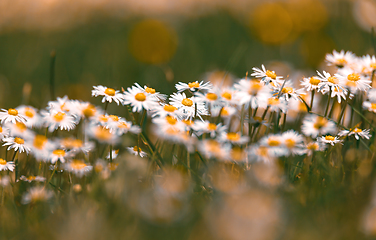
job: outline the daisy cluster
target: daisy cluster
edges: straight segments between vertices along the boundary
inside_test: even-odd
[[[334,52],[326,56],[327,63],[334,66],[335,72],[318,71],[316,76],[306,77],[298,81],[280,76],[275,71],[266,69],[264,65],[260,68],[254,67],[250,75],[238,80],[231,86],[224,87],[220,84],[213,84],[208,81],[180,82],[175,85],[177,91],[169,96],[137,83],[126,89],[117,90],[103,86],[94,86],[91,96],[103,98],[104,108],[78,100],[71,100],[67,96],[48,102],[47,107],[40,111],[34,107],[24,105],[14,108],[0,110],[0,138],[7,151],[13,151],[0,161],[0,172],[15,172],[14,181],[50,183],[55,173],[73,175],[79,178],[92,175],[94,171],[106,179],[118,165],[115,161],[119,153],[123,151],[149,159],[158,164],[158,169],[167,164],[184,164],[190,170],[190,156],[197,156],[202,162],[217,161],[248,165],[257,162],[272,164],[279,159],[300,155],[312,156],[317,152],[324,152],[352,137],[356,140],[363,141],[371,138],[371,129],[361,129],[366,125],[363,121],[369,123],[362,113],[364,109],[376,114],[376,93],[371,86],[376,68],[375,56],[356,57],[352,52]],[[45,164],[53,172],[40,177],[41,170],[17,169],[17,160],[21,154],[32,157],[41,164]],[[45,200],[53,196],[42,187],[29,190],[22,203],[31,203],[33,199]],[[126,107],[127,112],[126,117],[108,113],[107,106],[112,102]],[[132,146],[123,146],[123,139],[125,135],[133,136],[136,141]],[[356,118],[351,110],[357,112],[362,121],[355,123]],[[327,107],[313,111],[315,105]],[[165,159],[171,156],[174,160],[170,162]],[[364,108],[356,110],[356,105]]]

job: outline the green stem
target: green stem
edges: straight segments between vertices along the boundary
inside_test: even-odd
[[[330,89],[329,91],[327,104],[326,107],[324,116],[327,116],[329,108],[331,97],[332,90]]]
[[[312,90],[311,95],[310,110],[311,112],[312,110],[313,104],[315,92],[315,90]]]

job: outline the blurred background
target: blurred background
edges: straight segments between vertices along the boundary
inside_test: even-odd
[[[371,42],[371,28],[376,25],[376,0],[355,0],[351,1],[339,0],[288,0],[272,1],[238,0],[227,1],[219,0],[155,0],[151,1],[141,0],[2,0],[0,4],[0,104],[4,107],[16,106],[23,101],[28,102],[38,107],[43,107],[49,98],[49,90],[48,85],[51,51],[56,50],[56,82],[57,96],[67,95],[71,98],[89,99],[92,86],[100,84],[115,88],[127,87],[136,82],[149,85],[164,93],[170,94],[174,89],[171,83],[195,81],[210,77],[217,78],[228,72],[237,77],[242,77],[254,66],[265,64],[275,64],[282,68],[280,72],[286,75],[298,71],[304,71],[302,75],[314,74],[314,70],[322,68],[325,54],[334,50],[350,50],[359,55],[373,53]],[[25,83],[24,93],[31,92],[31,98],[23,97],[23,88]]]

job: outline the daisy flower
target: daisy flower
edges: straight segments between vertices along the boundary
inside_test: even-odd
[[[28,139],[33,137],[34,136],[34,132],[27,128],[27,127],[24,123],[20,122],[18,122],[14,124],[10,123],[8,123],[5,125],[8,130],[9,130],[9,134],[14,137],[20,137],[24,139]]]
[[[202,102],[206,104],[211,108],[216,105],[222,105],[222,100],[220,96],[218,91],[213,91],[214,89],[210,91],[205,93],[197,92],[195,94],[195,98],[196,102]]]
[[[222,132],[220,136],[219,134],[219,141],[222,142],[226,142],[234,144],[244,144],[248,142],[249,138],[248,136],[241,136],[241,134],[239,133],[231,132],[225,133],[227,132]]]
[[[195,132],[196,131],[197,136],[201,136],[204,133],[209,133],[210,135],[210,137],[214,138],[217,134],[220,135],[225,131],[227,127],[223,126],[221,123],[217,124],[211,123],[207,120],[203,121],[197,120],[194,122],[194,126],[193,124],[192,128]]]
[[[19,113],[20,114],[25,117],[26,121],[25,125],[30,128],[35,127],[37,127],[41,125],[40,116],[37,111],[37,109],[31,106],[22,105],[16,108],[16,109]]]
[[[303,143],[303,136],[300,134],[299,134],[293,130],[289,130],[289,131],[284,132],[281,137],[283,144],[288,150],[292,155],[300,155],[302,154],[301,147],[300,147]]]
[[[266,70],[264,65],[262,65],[262,70],[258,68],[254,67],[252,69],[254,72],[250,75],[256,78],[261,78],[261,82],[266,83],[264,84],[268,84],[271,82],[275,82],[275,84],[278,80],[282,80],[284,78],[281,76],[277,76],[275,72],[274,71]]]
[[[74,117],[68,113],[60,111],[50,110],[52,111],[42,111],[41,113],[45,126],[48,127],[49,132],[52,132],[57,129],[70,131],[76,127],[76,121]]]
[[[205,106],[205,102],[196,102],[195,98],[194,97],[188,98],[186,97],[185,93],[175,93],[168,99],[170,100],[170,104],[175,107],[178,108],[179,112],[179,116],[184,119],[190,119],[194,118],[196,114],[201,120],[201,115],[208,115],[208,112]]]
[[[288,109],[287,101],[283,98],[277,98],[271,97],[267,99],[267,106],[268,106],[270,111],[273,112],[279,112],[280,110],[284,113],[286,113]]]
[[[140,89],[134,86],[130,87],[132,88],[128,87],[126,92],[124,92],[124,99],[123,104],[126,105],[131,105],[133,113],[134,112],[140,112],[144,109],[148,111],[154,109],[154,107],[159,105],[158,104],[156,98],[152,95],[146,92],[142,89]]]
[[[70,111],[71,114],[77,118],[77,121],[83,118],[88,119],[92,118],[98,115],[103,115],[103,113],[101,109],[100,109],[88,102],[83,102],[76,100],[72,101],[72,103],[73,106],[71,110]]]
[[[367,93],[367,96],[368,100],[372,102],[376,102],[376,88],[374,88],[370,89]]]
[[[359,140],[360,137],[364,139],[369,139],[371,137],[370,130],[371,129],[365,129],[363,130],[359,128],[353,128],[355,129],[347,130],[343,130],[337,135],[342,136],[348,136],[355,135],[353,136],[357,139],[355,140]]]
[[[345,88],[334,88],[332,89],[330,97],[332,98],[337,97],[338,104],[339,102],[340,104],[342,99],[346,100],[347,96],[348,96],[350,100],[351,98],[355,95],[350,92],[349,94],[348,91],[350,91]],[[326,94],[329,90],[329,88],[324,88],[322,91],[323,94]]]
[[[171,116],[167,116],[165,117],[161,117],[155,118],[151,121],[155,124],[159,126],[157,127],[160,128],[162,130],[171,129],[175,129],[178,131],[183,131],[185,126],[183,122],[178,120],[177,118]]]
[[[344,86],[342,84],[338,78],[334,76],[331,76],[331,74],[325,71],[324,70],[322,75],[319,71],[317,71],[318,75],[319,78],[321,82],[318,84],[320,91],[327,91],[331,90],[334,91],[345,90]]]
[[[54,196],[53,192],[49,190],[46,190],[45,187],[39,186],[36,187],[30,188],[22,197],[21,203],[24,204],[34,203],[39,202],[47,201]]]
[[[210,82],[206,82],[202,81],[200,82],[197,81],[193,82],[189,82],[188,84],[186,83],[180,82],[177,84],[175,84],[175,86],[178,91],[178,93],[182,92],[186,90],[191,90],[189,91],[194,92],[198,90],[207,90],[205,91],[211,90],[213,86]]]
[[[275,155],[275,151],[274,151],[266,146],[263,146],[256,144],[251,146],[250,146],[248,150],[248,157],[250,161],[260,162],[271,163],[275,161],[277,157]]]
[[[81,178],[82,177],[85,175],[87,175],[92,171],[93,167],[80,160],[75,159],[71,161],[64,164],[64,169],[69,172],[74,173],[76,176]]]
[[[227,158],[229,147],[228,145],[224,145],[219,142],[216,140],[208,139],[210,140],[205,140],[198,142],[197,147],[201,154],[207,159],[214,158],[221,160],[222,159],[223,160]]]
[[[226,106],[233,105],[240,105],[237,99],[235,99],[235,90],[234,90],[230,88],[222,88],[220,91],[220,95],[223,102]]]
[[[83,141],[79,139],[69,138],[65,138],[60,140],[58,145],[62,148],[65,149],[69,149],[76,153],[78,152],[82,152],[86,154],[87,154],[93,150],[95,146],[96,145],[92,142],[87,141],[83,142]]]
[[[47,179],[45,177],[41,176],[29,176],[27,177],[23,175],[20,178],[20,180],[29,182],[30,183],[34,181],[39,182],[43,182]]]
[[[49,111],[53,110],[56,111],[60,111],[68,113],[69,112],[75,107],[73,103],[68,97],[69,96],[64,96],[63,98],[57,97],[57,100],[55,101],[50,101],[48,102],[48,106],[45,108]]]
[[[128,132],[130,132],[134,134],[139,134],[141,132],[141,128],[139,126],[135,125],[132,124],[132,122],[123,120],[119,120],[117,123],[117,127],[115,128],[116,132],[118,135],[122,135]]]
[[[278,157],[285,156],[289,153],[288,149],[285,144],[286,143],[284,138],[280,135],[275,134],[271,134],[269,135],[264,137],[259,140],[259,144],[262,146],[268,147],[270,149],[269,150],[274,157]]]
[[[88,135],[89,136],[94,139],[95,139],[100,142],[110,144],[114,144],[118,142],[119,140],[119,136],[115,133],[110,132],[110,130],[104,127],[100,126],[96,126],[91,124],[87,126],[86,131]]]
[[[349,51],[345,52],[342,49],[341,52],[336,52],[338,51],[333,50],[333,54],[327,54],[325,58],[325,59],[329,66],[330,65],[334,65],[339,68],[342,68],[349,64],[353,63],[354,62],[356,58],[355,54]]]
[[[145,85],[143,89],[138,83],[135,83],[135,86],[141,90],[142,90],[148,94],[149,94],[156,98],[157,101],[165,101],[167,99],[167,95],[165,94],[161,94],[160,92],[156,92],[156,90],[152,88],[146,86]]]
[[[311,136],[312,138],[316,138],[317,136],[330,133],[334,133],[336,130],[336,125],[334,122],[330,121],[325,118],[312,114],[308,114],[303,120],[301,130],[305,136]]]
[[[4,171],[8,170],[13,172],[14,168],[15,168],[15,164],[12,162],[8,162],[5,160],[1,158],[0,159],[0,171]]]
[[[331,144],[333,147],[336,143],[340,143],[344,141],[342,140],[341,140],[336,136],[327,135],[325,136],[319,137],[318,136],[317,141],[320,142],[328,144]]]
[[[161,105],[155,107],[152,111],[152,117],[164,117],[170,115],[170,116],[177,117],[178,115],[178,108],[169,104],[165,104],[161,106]]]
[[[235,107],[227,106],[222,107],[218,106],[219,107],[214,107],[211,111],[211,116],[214,117],[218,117],[219,113],[221,117],[221,118],[228,119],[228,120],[237,113],[237,109]]]
[[[376,68],[376,57],[374,56],[367,55],[362,57],[360,63],[362,67],[362,73],[366,74],[367,75],[371,75],[374,70],[375,72]]]
[[[14,123],[19,122],[26,123],[26,117],[20,114],[16,109],[11,108],[7,110],[5,109],[1,109],[0,116],[0,120],[2,124],[9,123],[7,122]]]
[[[321,79],[314,76],[307,78],[303,78],[301,81],[300,85],[307,91],[317,90],[317,92],[320,88]]]
[[[231,148],[228,155],[229,159],[235,162],[246,162],[248,159],[248,154],[246,150],[241,148],[237,146],[235,146]]]
[[[307,156],[309,156],[313,154],[315,152],[320,151],[324,151],[326,149],[326,145],[324,143],[320,142],[313,141],[302,145],[302,154],[307,154]]]
[[[53,151],[49,152],[49,156],[48,156],[47,160],[51,162],[51,164],[55,164],[58,161],[62,162],[60,163],[65,163],[66,159],[72,157],[73,157],[74,154],[71,154],[74,152],[68,152],[63,149],[54,149]]]
[[[117,103],[117,105],[123,101],[124,97],[124,96],[119,90],[115,90],[112,88],[108,88],[104,86],[100,85],[98,86],[93,86],[94,90],[92,90],[92,96],[96,97],[99,96],[103,96],[102,101],[102,103],[106,102],[106,101],[111,103],[113,101]]]
[[[56,146],[43,135],[35,135],[34,137],[26,142],[26,146],[30,149],[32,153],[38,161],[46,161],[49,155],[49,152],[53,150],[55,147]]]
[[[11,181],[10,177],[7,175],[3,176],[0,176],[0,186],[2,186],[4,188],[8,186],[9,186],[9,185]]]
[[[301,102],[300,95],[301,95],[306,93],[304,89],[296,89],[292,87],[292,82],[291,80],[287,80],[284,85],[279,86],[277,84],[277,87],[272,87],[272,91],[273,97],[277,98],[278,96],[286,101],[289,101],[291,97],[292,98],[296,100],[300,100]],[[280,96],[278,95],[281,94]]]
[[[137,155],[141,157],[146,157],[147,155],[147,153],[142,151],[141,148],[140,148],[136,146],[132,147],[127,147],[128,152],[134,155]]]
[[[345,86],[350,89],[353,93],[357,91],[357,90],[362,91],[367,91],[367,90],[372,87],[370,86],[371,80],[367,77],[362,76],[361,74],[357,73],[350,69],[343,69],[343,70],[334,75],[340,80],[341,84]]]
[[[120,150],[112,150],[112,159],[113,159],[117,158],[119,151]],[[106,157],[106,159],[110,159],[111,157],[110,152],[109,152]]]
[[[9,129],[5,127],[0,126],[0,140],[4,138],[9,136]]]
[[[8,146],[7,150],[14,149],[14,151],[19,151],[20,153],[25,152],[28,154],[31,150],[26,144],[25,146],[25,140],[21,138],[17,137],[8,137],[2,139],[4,143],[3,146]]]
[[[238,102],[239,106],[245,104],[246,108],[250,107],[254,109],[259,107],[264,108],[266,107],[266,99],[272,96],[271,95],[269,88],[265,86],[262,82],[260,82],[257,80],[253,80],[241,79],[238,83],[234,84],[234,89],[236,90],[235,94],[235,98]]]
[[[376,103],[367,101],[364,101],[362,104],[363,108],[367,109],[368,111],[376,113]]]

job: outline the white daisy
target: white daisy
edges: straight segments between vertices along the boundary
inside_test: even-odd
[[[268,147],[271,154],[275,157],[279,157],[288,155],[289,151],[285,144],[286,144],[285,140],[281,135],[277,134],[271,134],[269,135],[264,137],[259,140],[259,145],[262,146]]]
[[[47,160],[51,162],[51,164],[55,164],[58,161],[62,162],[60,163],[65,163],[66,159],[74,156],[73,151],[68,152],[63,149],[54,149],[54,150],[49,152],[49,156],[48,156]]]
[[[30,183],[34,181],[39,182],[43,182],[47,179],[45,177],[41,176],[29,176],[27,177],[23,175],[20,178],[20,180],[29,182]]]
[[[195,97],[196,102],[203,102],[208,106],[211,108],[218,105],[221,106],[222,104],[222,100],[219,94],[219,91],[215,91],[215,89],[205,93],[197,92],[196,91],[194,99]]]
[[[117,103],[118,106],[120,102],[121,103],[124,98],[124,96],[119,90],[115,90],[112,88],[108,88],[104,86],[100,85],[98,86],[93,86],[94,90],[92,90],[92,96],[96,97],[99,96],[103,96],[102,103],[106,102],[106,101],[110,103],[113,101]]]
[[[74,173],[76,176],[81,178],[82,177],[85,175],[87,175],[92,171],[93,167],[80,160],[75,159],[71,161],[64,164],[64,169],[69,172]]]
[[[277,98],[278,97],[283,99],[286,101],[288,101],[292,98],[296,100],[300,100],[301,102],[300,95],[305,94],[307,94],[306,93],[304,89],[296,89],[291,86],[293,85],[291,80],[287,80],[284,85],[276,85],[278,86],[276,87],[272,87],[272,91],[273,97]],[[280,93],[280,97],[279,95]]]
[[[210,140],[205,140],[198,142],[197,147],[200,152],[206,159],[215,158],[219,160],[224,160],[228,158],[228,151],[230,147],[229,145],[224,145],[219,142],[215,140],[209,139]]]
[[[376,113],[376,103],[367,101],[364,101],[362,105],[363,107],[364,108],[371,112],[372,112]]]
[[[148,111],[154,109],[154,107],[158,106],[158,104],[157,100],[153,95],[149,94],[142,89],[137,88],[139,87],[132,86],[132,88],[128,87],[126,92],[124,92],[124,99],[123,104],[126,105],[130,104],[132,107],[132,111],[135,112],[140,112],[144,109]]]
[[[367,91],[367,90],[372,87],[370,85],[371,81],[369,77],[365,77],[358,73],[350,69],[344,69],[335,74],[335,75],[340,81],[342,85],[343,85],[350,89],[351,92],[354,93],[357,91]]]
[[[309,114],[304,118],[302,123],[301,130],[305,136],[310,136],[313,138],[315,138],[320,135],[331,133],[331,134],[335,132],[336,130],[336,124],[332,121],[326,120],[328,119],[313,114]]]
[[[7,150],[14,149],[14,151],[19,151],[20,153],[24,152],[28,154],[31,150],[26,144],[25,146],[25,140],[21,138],[17,137],[8,137],[2,139],[4,143],[3,146],[8,146]]]
[[[74,117],[68,113],[60,111],[50,110],[52,111],[42,111],[41,114],[45,125],[48,129],[50,133],[57,129],[70,131],[71,130],[75,128],[77,123]]]
[[[68,113],[69,112],[75,107],[73,103],[68,97],[69,96],[64,96],[63,98],[57,97],[57,100],[55,101],[50,101],[48,102],[48,106],[45,108],[49,111],[54,110],[52,111],[64,112]]]
[[[141,157],[146,157],[147,155],[147,153],[142,151],[141,148],[140,148],[136,146],[132,147],[127,147],[128,152],[134,155],[137,155]]]
[[[14,124],[13,123],[9,123],[5,124],[6,128],[7,129],[9,130],[9,134],[14,137],[20,137],[24,139],[28,139],[33,137],[34,136],[34,132],[27,128],[27,127],[24,123],[20,122],[18,122]]]
[[[372,102],[376,102],[376,88],[371,88],[373,89],[368,90],[367,95],[368,100]]]
[[[348,130],[343,130],[337,135],[342,136],[349,136],[354,135],[354,136],[358,141],[360,137],[364,139],[369,139],[372,135],[370,133],[370,129],[366,129],[362,130],[362,129],[356,127],[356,128]]]
[[[176,118],[171,116],[168,116],[164,117],[160,117],[152,119],[152,122],[158,126],[162,131],[169,129],[175,129],[178,131],[184,131],[185,126],[183,122]]]
[[[324,70],[322,75],[319,71],[317,71],[319,79],[321,81],[318,86],[319,86],[320,91],[324,91],[324,93],[330,90],[333,91],[345,90],[345,88],[341,81],[336,77],[335,76],[331,76],[331,74],[325,71]]]
[[[328,144],[331,144],[333,147],[336,143],[340,143],[344,141],[342,140],[341,140],[336,136],[327,135],[325,136],[319,137],[318,136],[317,141],[320,142]]]
[[[273,112],[279,112],[280,110],[284,113],[286,113],[288,109],[288,105],[286,100],[283,98],[277,98],[271,97],[267,99],[267,106],[268,106],[270,111]]]
[[[141,132],[141,128],[139,126],[135,125],[132,124],[132,122],[123,120],[119,120],[117,123],[117,127],[115,128],[116,132],[118,135],[122,135],[128,132],[130,132],[134,134],[139,134]]]
[[[0,159],[0,171],[4,171],[8,170],[13,172],[14,168],[15,168],[15,164],[12,162],[8,162],[5,160],[1,158]]]
[[[25,124],[26,126],[31,128],[34,127],[39,127],[41,124],[41,119],[37,109],[31,106],[22,105],[16,108],[16,109],[19,113],[19,114],[23,115],[26,119],[27,120]]]
[[[9,136],[9,129],[5,127],[0,126],[0,140],[4,138]]]
[[[302,143],[303,145],[303,136],[300,134],[299,134],[293,130],[289,130],[289,131],[284,132],[281,137],[283,141],[283,144],[288,150],[292,155],[300,155],[302,154],[301,147]]]
[[[76,120],[79,120],[83,118],[90,119],[98,115],[103,115],[103,114],[102,110],[88,102],[84,102],[76,100],[72,100],[72,105],[74,106],[70,109],[70,113],[78,119]]]
[[[165,105],[160,105],[155,107],[152,111],[152,117],[164,117],[169,115],[174,117],[178,117],[178,108],[169,104],[163,104]]]
[[[110,130],[106,128],[101,126],[98,126],[91,124],[86,127],[86,131],[89,137],[103,143],[111,144],[115,144],[120,140],[118,135],[115,133],[110,132]]]
[[[53,192],[49,190],[46,190],[45,187],[39,186],[36,187],[30,188],[22,197],[21,203],[24,204],[34,203],[39,202],[47,201],[54,196]]]
[[[156,92],[156,90],[152,88],[146,86],[145,85],[143,89],[138,83],[135,83],[135,86],[140,89],[144,91],[146,93],[151,95],[156,98],[157,101],[165,101],[167,99],[167,95],[165,94],[161,94],[160,92]]]
[[[238,83],[234,84],[234,87],[236,91],[234,94],[235,99],[237,100],[239,105],[241,105],[245,104],[245,108],[251,107],[252,109],[259,108],[257,107],[265,108],[267,104],[266,99],[267,99],[272,96],[271,95],[270,89],[263,84],[264,83],[257,81],[259,80],[253,80],[241,79]]]
[[[307,156],[309,156],[313,154],[314,152],[319,151],[324,151],[326,149],[326,145],[324,143],[320,142],[313,141],[302,145],[302,154],[307,154]]]
[[[307,78],[303,78],[301,81],[300,85],[303,86],[303,87],[306,91],[319,90],[320,86],[319,85],[321,82],[320,78],[318,78],[314,76]]]
[[[0,116],[0,120],[2,124],[9,123],[7,122],[14,123],[19,122],[26,123],[26,117],[20,114],[16,109],[11,108],[7,110],[5,109],[1,109]]]
[[[204,133],[208,133],[211,135],[209,136],[213,138],[217,135],[221,135],[225,131],[227,127],[222,125],[221,123],[217,124],[211,123],[207,120],[204,121],[198,120],[197,119],[192,127],[192,129],[197,132],[196,133],[197,136],[201,136]]]
[[[262,65],[262,70],[258,68],[254,67],[252,69],[254,72],[250,75],[256,78],[260,78],[263,83],[268,84],[271,82],[276,83],[277,83],[278,80],[282,80],[284,78],[280,76],[277,76],[275,72],[274,71],[266,70],[264,65]]]
[[[362,67],[362,73],[367,75],[371,75],[374,70],[375,72],[376,68],[376,57],[374,56],[367,55],[362,57],[360,63]]]
[[[325,59],[329,66],[330,65],[334,65],[338,67],[338,68],[342,68],[354,62],[356,58],[355,54],[349,51],[345,52],[342,49],[341,52],[336,52],[338,51],[333,50],[333,54],[327,54],[325,58]]]
[[[257,144],[250,146],[248,150],[248,158],[250,161],[261,162],[270,163],[274,162],[277,158],[277,156],[275,156],[275,151],[274,151],[270,148],[266,146],[262,146]]]
[[[206,82],[202,81],[200,82],[197,81],[193,82],[189,82],[188,84],[186,83],[180,82],[177,84],[175,84],[175,86],[178,91],[178,93],[182,92],[186,90],[191,90],[189,91],[194,92],[198,90],[211,90],[213,86],[210,82]]]
[[[205,106],[205,102],[197,102],[194,97],[188,98],[186,97],[185,93],[173,93],[169,99],[170,100],[170,104],[179,109],[179,116],[184,119],[191,119],[195,117],[196,114],[201,120],[201,115],[208,115],[208,112]]]
[[[54,144],[50,141],[43,135],[35,135],[32,139],[28,140],[25,145],[32,150],[32,153],[38,161],[46,161],[49,155],[49,152],[55,149],[55,144]]]
[[[248,136],[241,136],[241,134],[239,133],[234,132],[230,132],[226,133],[227,132],[222,132],[218,139],[220,142],[236,144],[240,144],[238,145],[244,144],[248,142],[249,138]]]
[[[92,142],[87,141],[83,142],[83,141],[79,139],[69,138],[63,138],[65,139],[61,139],[58,144],[61,148],[65,149],[69,149],[76,153],[81,152],[87,154],[93,150],[95,146],[96,145]]]

